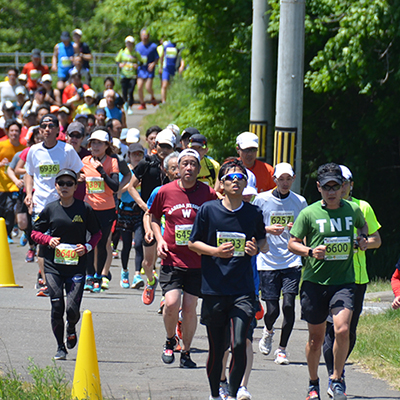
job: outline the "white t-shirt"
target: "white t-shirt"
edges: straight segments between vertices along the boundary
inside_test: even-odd
[[[35,213],[40,213],[47,204],[59,198],[55,188],[55,177],[60,170],[64,168],[68,168],[73,170],[77,173],[82,169],[83,164],[80,158],[72,146],[59,140],[56,145],[50,149],[45,148],[43,143],[36,144],[31,147],[28,153],[26,165],[25,165],[27,173],[33,177],[34,182],[33,209]]]
[[[290,237],[290,231],[286,226],[288,222],[294,222],[301,210],[307,206],[306,200],[301,196],[291,191],[289,196],[284,199],[280,199],[272,195],[274,189],[269,191],[258,194],[253,203],[259,207],[262,211],[265,226],[269,226],[275,224],[280,224],[285,226],[283,233],[279,236],[267,234],[267,239],[269,246],[269,251],[266,253],[259,253],[257,257],[257,270],[273,270],[290,268],[302,265],[300,256],[295,255],[289,251],[287,247]]]
[[[15,106],[17,101],[17,97],[15,93],[16,88],[21,85],[17,84],[13,86],[12,87],[8,81],[3,81],[5,82],[0,82],[0,110],[5,102],[7,101],[11,101],[14,105]]]

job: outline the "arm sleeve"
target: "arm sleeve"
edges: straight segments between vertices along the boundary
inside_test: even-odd
[[[131,175],[131,171],[126,161],[122,158],[118,158],[118,164],[119,172],[124,176],[129,175],[129,176]]]
[[[98,171],[101,175],[105,182],[110,188],[113,192],[117,192],[119,188],[119,177],[118,173],[111,173],[111,176],[105,173],[104,169],[100,167],[100,168],[97,169]]]
[[[396,269],[391,279],[391,283],[393,292],[396,297],[400,296],[400,270],[398,269]]]
[[[49,245],[50,241],[53,238],[49,235],[45,235],[44,233],[37,231],[33,230],[31,233],[31,238],[37,243],[41,245]]]

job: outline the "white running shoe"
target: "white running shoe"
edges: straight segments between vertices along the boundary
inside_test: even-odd
[[[265,355],[269,355],[271,351],[272,347],[273,338],[275,331],[271,332],[270,334],[267,330],[265,326],[263,330],[263,335],[259,342],[259,349],[261,353]]]
[[[236,396],[237,400],[251,400],[252,397],[245,386],[241,386],[238,391]]]
[[[275,358],[274,362],[279,365],[288,365],[289,363],[289,361],[286,354],[286,351],[278,348],[275,352],[274,354]]]
[[[221,380],[219,390],[219,394],[221,398],[221,399],[225,400],[227,399],[229,394],[228,389],[228,383],[227,381],[223,382]]]

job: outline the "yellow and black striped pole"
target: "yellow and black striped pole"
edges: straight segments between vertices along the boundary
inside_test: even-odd
[[[296,149],[295,151],[296,144],[297,128],[282,128],[276,127],[275,131],[274,142],[274,159],[273,164],[274,166],[279,163],[284,162],[290,163],[294,168]]]
[[[261,122],[251,121],[249,131],[257,135],[259,140],[259,144],[257,157],[265,159],[267,158],[266,150],[267,146],[267,139],[268,123],[267,121]]]

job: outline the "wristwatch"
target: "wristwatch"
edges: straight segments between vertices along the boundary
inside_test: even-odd
[[[311,247],[308,251],[308,255],[309,257],[313,257],[313,250]]]
[[[85,244],[86,252],[88,253],[92,250],[92,246],[88,243]]]
[[[358,236],[365,238],[366,241],[368,241],[368,236],[366,234],[362,233]]]

